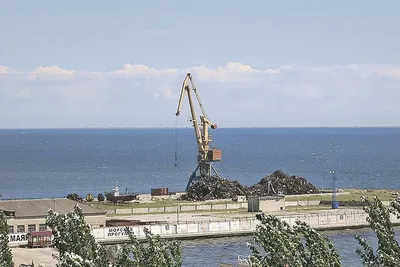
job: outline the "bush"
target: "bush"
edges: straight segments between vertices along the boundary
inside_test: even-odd
[[[92,194],[89,193],[86,197],[86,201],[88,202],[92,202],[94,198],[93,198]]]
[[[101,202],[105,200],[105,198],[103,194],[99,193],[97,198],[99,202],[100,201]]]

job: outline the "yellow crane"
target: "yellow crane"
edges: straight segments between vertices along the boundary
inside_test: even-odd
[[[213,165],[213,162],[220,161],[222,156],[222,153],[220,149],[210,148],[210,144],[212,141],[211,135],[209,133],[209,128],[216,129],[217,125],[212,123],[208,118],[206,114],[192,77],[190,73],[187,73],[183,83],[179,100],[177,111],[175,115],[179,117],[185,94],[187,95],[191,113],[191,117],[190,121],[192,122],[194,128],[198,151],[197,161],[198,165],[190,177],[189,181],[186,188],[186,192],[190,187],[191,185],[201,180],[202,178],[214,176],[220,177],[220,176]],[[196,98],[201,110],[200,121],[197,120],[196,112],[192,98],[191,91],[194,91]]]

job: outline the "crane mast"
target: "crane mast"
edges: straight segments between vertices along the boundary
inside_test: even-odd
[[[212,123],[207,116],[196,87],[193,81],[191,74],[188,72],[183,82],[177,110],[175,115],[179,117],[185,94],[187,95],[191,114],[191,121],[193,125],[198,149],[198,153],[197,160],[198,166],[192,174],[186,188],[186,192],[190,187],[191,185],[206,177],[210,177],[213,175],[220,177],[213,165],[213,162],[220,161],[222,154],[220,149],[211,149],[209,144],[213,141],[209,132],[209,127],[212,129],[216,129],[217,125]],[[201,110],[200,121],[198,121],[191,91],[195,93],[196,98]]]

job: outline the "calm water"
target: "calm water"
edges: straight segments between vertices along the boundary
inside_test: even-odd
[[[64,196],[71,192],[96,194],[112,189],[117,181],[120,187],[132,192],[150,192],[151,187],[168,187],[172,191],[184,190],[189,176],[195,167],[196,148],[192,129],[180,129],[178,136],[178,167],[174,166],[174,156],[176,145],[174,129],[134,129],[130,130],[0,130],[0,193],[3,198],[22,198]],[[221,175],[248,184],[254,183],[275,170],[281,169],[290,173],[304,176],[317,186],[326,187],[332,184],[328,170],[335,169],[338,173],[338,187],[353,187],[396,188],[400,179],[400,128],[361,128],[348,129],[217,129],[214,134],[215,145],[223,150],[223,161],[215,165]]]
[[[172,191],[184,190],[189,176],[195,167],[196,148],[192,129],[180,129],[178,135],[178,167],[175,167],[174,155],[176,148],[176,137],[174,129],[84,130],[0,130],[0,194],[5,198],[63,197],[69,193],[74,192],[84,195],[88,193],[97,194],[111,189],[117,181],[121,188],[125,188],[130,192],[149,192],[152,187],[168,187]],[[400,188],[400,128],[297,129],[293,129],[217,129],[214,134],[215,145],[223,150],[223,161],[215,165],[221,175],[248,184],[254,183],[275,170],[281,169],[291,174],[302,175],[319,187],[329,187],[333,184],[328,172],[333,169],[338,172],[338,187],[371,188]],[[248,254],[245,244],[250,238],[234,238],[193,241],[184,243],[185,266],[217,266],[218,261],[234,263],[238,254]],[[361,266],[360,261],[354,254],[357,244],[352,236],[354,232],[326,232],[341,253],[345,266]],[[373,241],[375,237],[368,231],[359,231]]]
[[[236,263],[237,255],[247,256],[250,251],[246,246],[246,242],[252,242],[252,237],[238,237],[236,238],[206,239],[205,240],[187,241],[183,242],[184,266],[189,267],[216,267],[220,262],[233,264]],[[368,229],[363,230],[331,231],[322,232],[322,234],[328,237],[333,242],[341,257],[343,267],[363,267],[361,259],[358,255],[355,254],[355,250],[359,247],[357,240],[355,240],[354,235],[357,234],[366,239],[376,248],[377,242],[376,237],[372,231]],[[400,235],[400,228],[395,228],[396,235]]]

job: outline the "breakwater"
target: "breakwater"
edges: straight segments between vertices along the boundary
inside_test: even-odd
[[[107,215],[115,215],[138,214],[152,214],[169,213],[184,212],[205,211],[203,212],[211,211],[215,211],[232,210],[243,209],[243,208],[247,209],[247,202],[243,202],[239,203],[225,203],[213,204],[214,203],[207,204],[179,204],[172,206],[171,205],[155,207],[147,207],[125,208],[118,208],[107,210]]]
[[[112,209],[107,210],[107,215],[119,215],[142,214],[152,214],[169,213],[184,212],[188,212],[203,211],[201,212],[214,211],[234,210],[243,209],[247,209],[248,205],[247,202],[238,203],[200,204],[178,204],[173,206],[169,205],[156,207],[124,207]],[[332,201],[327,201],[323,202],[319,200],[297,200],[295,201],[285,201],[285,207],[302,206],[312,206],[325,205],[330,206]]]
[[[140,214],[154,214],[165,213],[188,212],[200,211],[204,212],[211,211],[236,210],[241,209],[247,209],[248,205],[247,202],[228,202],[232,199],[219,199],[215,201],[209,201],[194,203],[178,203],[177,201],[175,205],[156,206],[140,207],[130,207],[116,206],[115,208],[107,210],[107,215],[117,215]],[[300,200],[292,199],[297,197],[300,198],[304,197],[321,196],[319,197],[327,196],[331,196],[331,193],[321,193],[317,194],[313,194],[293,195],[286,196],[290,199],[285,199],[285,206],[317,206],[321,204],[330,206],[331,205],[330,201],[322,203],[321,200]],[[340,192],[336,195],[349,195],[351,192]],[[227,201],[224,203],[220,202]]]
[[[155,224],[143,226],[141,225],[131,226],[130,229],[135,234],[138,239],[143,239],[145,236],[143,229],[146,226],[153,234],[157,234],[163,238],[188,239],[232,236],[249,235],[255,232],[257,226],[260,222],[254,218],[232,218],[232,219],[196,221],[188,221],[176,223],[169,223]],[[325,211],[297,214],[289,214],[275,215],[280,219],[287,222],[291,226],[295,225],[296,219],[305,222],[315,229],[320,230],[335,230],[355,228],[361,228],[368,227],[367,214],[361,210],[333,210],[331,211]],[[114,244],[121,243],[127,240],[128,238],[124,231],[125,227],[108,227],[106,228],[93,229],[92,232],[98,242],[105,244]],[[395,216],[391,216],[391,220],[393,224],[400,224],[400,220]]]
[[[338,201],[339,206],[342,207],[361,207],[365,206],[365,202],[361,201],[357,201],[351,200],[349,201]],[[324,205],[328,206],[331,205],[332,201],[323,200],[322,199],[318,205]],[[390,206],[390,205],[392,201],[381,201],[384,206]]]
[[[260,222],[253,217],[241,217],[237,217],[211,220],[211,219],[187,221],[155,223],[148,225],[135,225],[129,227],[138,239],[145,239],[144,227],[148,228],[153,234],[158,235],[162,238],[173,239],[189,239],[249,235],[255,232],[257,226]],[[303,213],[291,213],[277,214],[276,216],[290,225],[293,226],[297,220],[305,222],[313,228],[319,230],[336,230],[356,228],[364,228],[369,226],[367,220],[367,215],[363,210],[357,209],[332,210]],[[93,235],[98,242],[102,244],[116,244],[123,243],[129,239],[125,232],[125,227],[105,227],[103,228],[96,228],[91,230]],[[27,244],[26,233],[19,233],[17,238],[15,234],[9,235],[10,241],[10,246],[19,246]],[[394,225],[400,225],[400,220],[395,216],[391,215],[391,220]]]

